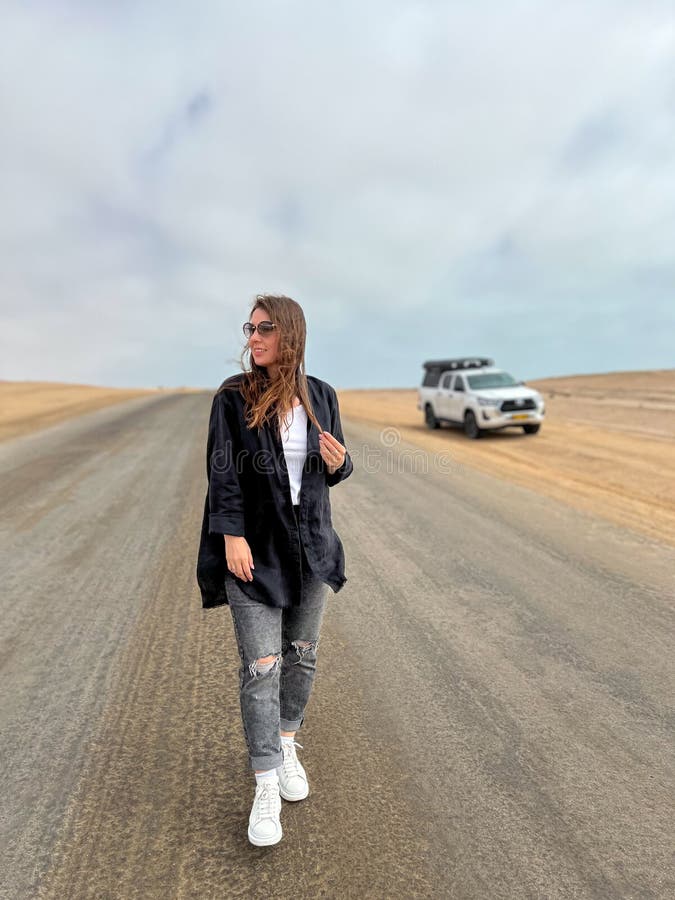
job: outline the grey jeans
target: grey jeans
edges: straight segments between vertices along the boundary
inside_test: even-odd
[[[280,731],[297,731],[303,723],[305,709],[315,677],[318,642],[329,586],[312,574],[303,551],[302,556],[303,579],[302,602],[287,608],[278,608],[253,600],[246,595],[234,579],[227,579],[226,590],[241,662],[239,673],[240,702],[244,734],[252,770],[264,770],[274,768],[282,764]],[[258,659],[275,656],[271,662],[259,663]]]

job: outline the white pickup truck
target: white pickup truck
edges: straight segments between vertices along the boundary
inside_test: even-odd
[[[431,429],[439,428],[442,423],[463,427],[467,436],[474,439],[480,437],[484,431],[520,426],[526,434],[537,434],[544,419],[545,408],[542,396],[494,365],[492,359],[477,357],[427,361],[423,364],[425,371],[422,384],[418,389],[419,398],[417,408],[423,411],[426,424]]]

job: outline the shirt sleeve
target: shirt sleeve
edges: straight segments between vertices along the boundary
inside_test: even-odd
[[[330,391],[331,415],[331,424],[330,433],[344,446],[346,446],[343,434],[340,415],[338,399],[335,390],[331,386]],[[331,487],[346,479],[353,472],[353,462],[347,450],[343,463],[336,471],[331,474],[326,466],[325,472],[327,484]]]
[[[225,412],[225,404],[221,395],[215,395],[213,402],[209,426],[209,533],[216,533],[240,536],[245,536],[244,502],[236,466],[235,445]]]

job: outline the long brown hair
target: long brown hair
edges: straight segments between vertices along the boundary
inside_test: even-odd
[[[305,368],[306,323],[302,307],[294,300],[284,295],[258,294],[249,314],[249,320],[256,309],[261,308],[278,327],[279,338],[277,356],[278,377],[273,379],[268,375],[266,367],[258,366],[251,353],[247,341],[242,350],[240,362],[245,377],[236,381],[228,379],[218,390],[240,389],[245,401],[247,427],[250,429],[268,424],[273,426],[279,437],[281,432],[280,415],[292,409],[293,398],[297,395],[309,418],[320,432],[324,429],[316,417],[310,399]]]

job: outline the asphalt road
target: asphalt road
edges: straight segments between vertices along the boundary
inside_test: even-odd
[[[335,525],[346,547],[348,583],[328,599],[315,687],[299,739],[312,790],[306,801],[282,806],[283,841],[273,848],[252,848],[245,833],[255,783],[247,765],[238,701],[238,659],[228,607],[202,611],[194,571],[205,486],[205,446],[210,394],[135,399],[0,446],[2,569],[0,656],[0,844],[3,898],[224,898],[280,896],[362,898],[663,898],[675,895],[673,856],[673,650],[674,550],[538,495],[401,443],[395,435],[345,421],[345,437],[356,463],[352,478],[331,490]]]

